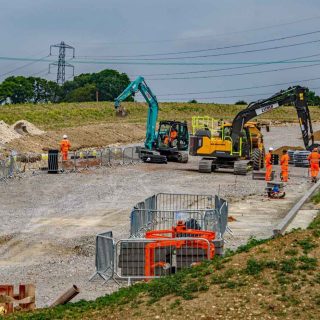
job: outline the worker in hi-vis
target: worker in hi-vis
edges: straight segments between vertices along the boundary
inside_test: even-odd
[[[60,151],[62,155],[62,160],[65,161],[68,159],[68,153],[71,147],[71,145],[68,139],[67,135],[63,135],[63,138],[60,143]]]
[[[266,170],[265,179],[266,181],[270,181],[271,180],[272,168],[272,155],[273,149],[274,148],[270,147],[268,152],[265,157],[265,162]]]
[[[286,149],[285,149],[281,152],[283,153],[280,159],[281,171],[281,179],[283,182],[287,182],[288,181],[289,165],[289,157],[288,153]]]
[[[312,180],[312,182],[317,182],[317,177],[319,173],[319,164],[320,156],[317,148],[314,148],[308,157],[310,167],[310,171]]]

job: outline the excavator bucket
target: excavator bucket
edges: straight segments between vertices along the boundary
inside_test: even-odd
[[[116,111],[116,116],[119,117],[125,117],[129,114],[128,113],[124,107],[120,106]]]

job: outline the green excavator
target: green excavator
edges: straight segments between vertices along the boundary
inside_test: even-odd
[[[187,123],[173,120],[168,120],[160,121],[158,129],[157,131],[156,128],[159,108],[156,96],[152,92],[146,83],[143,77],[139,76],[137,79],[130,83],[128,87],[115,99],[115,108],[120,115],[124,115],[126,112],[120,103],[131,96],[133,96],[138,92],[140,92],[148,104],[148,111],[146,127],[146,136],[144,146],[138,150],[141,158],[144,162],[155,163],[167,163],[167,161],[173,161],[183,163],[188,163],[188,157],[189,136]]]

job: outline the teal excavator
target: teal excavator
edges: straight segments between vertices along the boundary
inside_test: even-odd
[[[174,121],[170,120],[160,121],[158,131],[156,131],[156,126],[159,108],[156,96],[152,92],[146,83],[143,77],[139,76],[132,82],[128,86],[115,100],[115,108],[120,115],[124,115],[125,112],[120,103],[129,97],[133,96],[138,92],[140,92],[148,104],[148,111],[146,127],[146,135],[144,147],[139,149],[140,157],[144,162],[157,163],[167,163],[167,161],[174,161],[184,163],[188,162],[188,156],[189,136],[187,124],[186,122]]]

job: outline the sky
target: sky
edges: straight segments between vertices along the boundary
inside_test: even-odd
[[[212,0],[187,1],[183,0],[107,0],[2,0],[0,19],[1,52],[0,57],[0,82],[10,75],[39,76],[52,80],[56,79],[56,71],[53,67],[48,75],[48,63],[57,60],[57,51],[53,50],[53,55],[48,57],[50,45],[64,42],[75,48],[75,59],[68,52],[67,61],[75,66],[75,74],[100,71],[108,68],[127,73],[132,81],[139,75],[143,76],[159,101],[188,101],[192,99],[202,102],[232,103],[238,100],[253,101],[270,96],[280,90],[293,85],[305,85],[320,93],[320,2],[316,0],[226,0],[222,1]],[[71,69],[66,69],[67,78],[73,79]],[[13,61],[8,58],[31,59],[31,61]]]

